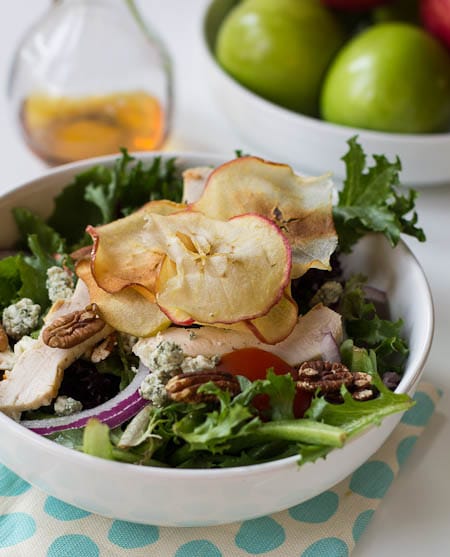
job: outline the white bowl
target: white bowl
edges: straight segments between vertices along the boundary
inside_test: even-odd
[[[251,154],[282,160],[307,174],[315,174],[326,171],[332,171],[337,179],[345,177],[345,166],[341,158],[348,151],[347,140],[356,134],[366,153],[383,154],[393,161],[398,154],[403,166],[401,177],[404,184],[418,186],[450,183],[450,133],[428,134],[394,134],[353,128],[329,123],[285,109],[259,96],[240,84],[221,68],[213,53],[216,35],[223,18],[237,2],[233,0],[213,0],[208,6],[203,19],[202,39],[209,82],[219,105],[243,140],[255,150]]]
[[[363,435],[352,440],[343,448],[332,452],[326,459],[299,467],[296,456],[264,464],[224,469],[202,470],[172,469],[145,467],[104,460],[71,450],[37,435],[0,413],[0,461],[26,480],[54,497],[92,512],[124,520],[157,525],[184,526],[212,525],[253,518],[284,509],[308,499],[326,490],[350,474],[379,448],[399,421],[400,415],[391,416]],[[405,333],[411,349],[405,373],[397,392],[413,394],[430,347],[433,329],[433,313],[430,292],[421,267],[403,242],[393,251],[383,239],[372,235],[360,243],[345,263],[347,271],[356,270],[368,274],[371,284],[388,292],[394,318],[401,316],[405,321]],[[0,221],[2,225],[0,249],[11,247],[16,237],[15,227],[10,212],[13,207],[25,206],[47,216],[52,208],[52,198],[74,175],[87,169],[97,162],[112,165],[115,157],[107,157],[61,167],[36,180],[27,183],[0,198]],[[206,155],[175,154],[163,153],[162,158],[177,156],[179,168],[224,162],[218,158]],[[155,154],[137,154],[144,162],[150,162]]]

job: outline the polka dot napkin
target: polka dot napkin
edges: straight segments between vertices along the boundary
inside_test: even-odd
[[[104,518],[79,509],[47,495],[31,486],[5,467],[0,465],[0,557],[242,557],[252,555],[276,557],[347,557],[368,524],[378,504],[385,494],[413,448],[415,442],[433,413],[440,395],[432,385],[421,384],[415,396],[416,405],[404,415],[400,424],[381,449],[349,477],[331,489],[308,501],[276,514],[229,525],[204,528],[173,528],[142,525]]]

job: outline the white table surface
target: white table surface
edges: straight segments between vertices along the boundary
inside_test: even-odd
[[[448,186],[422,187],[418,204],[420,222],[427,234],[427,243],[420,244],[414,240],[408,241],[424,268],[429,279],[435,301],[436,317],[436,331],[432,349],[423,377],[442,388],[445,394],[425,433],[419,440],[410,458],[385,497],[353,554],[357,557],[431,556],[444,557],[450,554],[449,530],[450,526],[450,317],[450,182]],[[205,67],[200,40],[200,17],[207,0],[137,0],[141,10],[159,31],[166,41],[175,64],[175,113],[173,130],[165,148],[174,150],[214,152],[230,155],[238,148],[257,154],[252,147],[244,144],[235,133],[222,114],[210,92],[203,73]],[[49,5],[49,0],[0,0],[2,15],[0,21],[0,193],[45,171],[45,166],[27,150],[12,122],[5,93],[10,61],[16,44],[30,26]]]

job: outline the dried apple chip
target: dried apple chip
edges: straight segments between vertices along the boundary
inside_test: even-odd
[[[290,279],[291,259],[290,247],[285,237],[273,223],[260,215],[242,215],[225,222],[209,218],[200,213],[190,211],[168,216],[147,214],[145,227],[140,237],[151,251],[164,252],[172,263],[166,268],[164,280],[157,281],[156,300],[162,311],[177,322],[177,315],[181,315],[185,324],[187,316],[199,323],[232,323],[256,318],[266,314],[280,299]],[[126,244],[133,245],[129,239]]]
[[[265,315],[255,319],[244,322],[246,326],[255,336],[260,341],[267,344],[276,344],[286,339],[291,333],[297,324],[298,316],[298,307],[296,303],[290,295],[290,288],[286,288],[284,294],[278,303],[272,307],[270,311]]]
[[[248,213],[257,213],[270,219],[277,224],[289,240],[292,250],[292,278],[297,278],[306,272],[309,268],[328,269],[330,256],[337,247],[337,238],[332,215],[332,192],[333,184],[327,175],[316,177],[302,177],[295,174],[290,166],[266,161],[256,157],[240,157],[217,167],[208,178],[202,196],[190,206],[194,211],[199,211],[212,218],[225,220],[237,215]]]
[[[119,331],[138,337],[146,337],[154,335],[168,327],[171,323],[165,314],[161,312],[157,305],[149,301],[131,287],[123,289],[119,292],[112,294],[105,291],[98,286],[91,272],[89,260],[81,260],[76,267],[77,276],[87,285],[91,302],[97,303],[101,316],[110,326]]]
[[[169,215],[186,209],[186,204],[172,201],[164,199],[155,200],[148,202],[135,212],[154,213],[164,215]]]
[[[124,288],[134,285],[138,286],[137,290],[154,302],[155,281],[164,257],[163,253],[151,251],[146,244],[140,240],[140,234],[145,224],[146,215],[154,213],[165,215],[172,214],[185,208],[185,205],[165,200],[158,200],[146,204],[139,210],[128,216],[99,227],[88,227],[87,230],[94,240],[94,246],[92,260],[92,272],[97,283],[101,288],[111,293],[118,292]],[[128,244],[124,239],[133,237],[133,244]]]
[[[184,171],[182,175],[183,179],[183,188],[182,199],[184,203],[192,203],[198,200],[202,195],[207,178],[214,169],[211,167],[197,167],[193,168],[190,168]]]
[[[256,319],[228,324],[221,323],[209,324],[220,329],[228,329],[248,335],[248,331],[252,332],[258,341],[271,345],[279,343],[288,337],[295,327],[298,320],[298,308],[296,303],[291,296],[290,290],[290,286],[288,286],[279,302],[272,307],[267,314]],[[198,323],[200,326],[205,324]]]

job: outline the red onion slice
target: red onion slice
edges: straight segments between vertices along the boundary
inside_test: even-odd
[[[341,357],[339,347],[334,337],[331,332],[329,332],[324,334],[320,344],[322,359],[326,361],[335,362],[341,362]]]
[[[117,427],[138,413],[149,401],[142,398],[139,392],[139,388],[144,378],[148,373],[148,369],[141,364],[132,382],[123,390],[114,397],[99,406],[70,415],[46,419],[26,420],[19,422],[24,426],[38,434],[47,435],[60,431],[84,427],[90,418],[96,418],[107,425],[112,428]]]
[[[383,304],[387,304],[387,293],[384,291],[372,286],[364,285],[362,288],[364,294],[367,299],[375,303]]]
[[[389,304],[386,292],[372,286],[365,285],[363,288],[363,292],[366,298],[369,302],[373,303],[378,316],[382,319],[390,319],[390,315]]]

